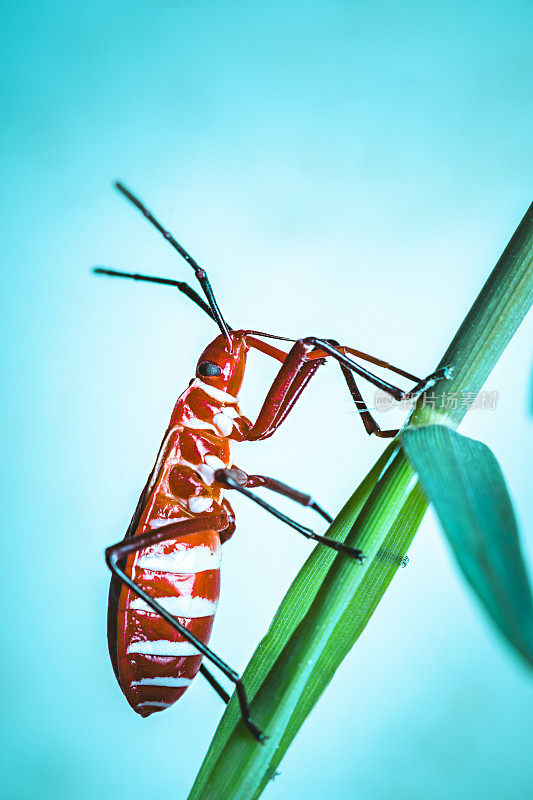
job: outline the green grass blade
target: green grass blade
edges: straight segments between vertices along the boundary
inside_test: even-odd
[[[427,502],[418,484],[417,484],[403,507],[355,595],[342,616],[319,659],[303,694],[288,724],[266,775],[254,797],[258,797],[268,782],[274,775],[277,767],[294,737],[333,677],[342,660],[358,639],[395,574],[422,520],[427,508]]]
[[[426,495],[434,507],[462,572],[499,630],[528,663],[533,666],[533,605],[531,589],[520,545],[516,520],[503,475],[496,459],[489,448],[480,442],[467,438],[444,426],[432,425],[403,431],[402,440],[407,455],[417,472]]]
[[[418,401],[409,420],[409,426],[433,424],[442,424],[457,428],[474,399],[485,383],[491,371],[533,304],[533,202],[527,211],[438,365],[440,367],[453,366],[452,380],[440,379],[430,390],[435,401],[427,403],[423,395]],[[449,393],[456,393],[463,401],[451,406],[446,403],[445,395],[449,397]]]
[[[292,634],[307,612],[335,558],[335,552],[324,547],[317,546],[300,569],[277,610],[267,632],[254,653],[243,676],[249,699],[253,698]],[[327,534],[329,538],[344,541],[352,525],[368,498],[382,472],[398,448],[397,444],[391,443],[382,454],[345,505]],[[200,797],[205,781],[224,746],[240,720],[240,712],[236,699],[232,698],[220,722],[190,795],[190,800]]]
[[[335,558],[305,615],[293,631],[256,692],[251,706],[253,717],[269,737],[264,745],[257,745],[240,722],[224,740],[223,747],[205,766],[190,795],[190,800],[248,800],[259,795],[261,788],[269,778],[298,728],[366,622],[398,565],[391,565],[387,540],[415,489],[416,478],[404,454],[399,451],[375,486],[346,538],[347,542],[363,550],[367,556],[364,564],[360,565],[345,556]],[[358,608],[356,626],[349,637],[341,637],[351,603],[353,608]],[[309,686],[313,687],[310,702],[304,701]],[[403,554],[394,543],[400,561]],[[408,542],[414,532],[409,530]],[[388,557],[383,559],[383,549]],[[366,598],[359,609],[364,594]],[[215,736],[216,741],[222,725]]]

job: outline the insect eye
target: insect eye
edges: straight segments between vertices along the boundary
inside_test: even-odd
[[[202,376],[207,377],[219,376],[222,374],[222,370],[219,365],[212,362],[201,362],[197,369],[198,374]]]

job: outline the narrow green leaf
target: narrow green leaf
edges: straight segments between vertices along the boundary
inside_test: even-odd
[[[529,664],[533,666],[533,603],[531,589],[520,545],[516,520],[503,475],[496,459],[489,448],[480,442],[467,438],[444,426],[432,425],[404,430],[402,441],[407,455],[417,472],[426,495],[434,507],[459,565],[469,583],[494,622],[507,639]]]
[[[347,652],[351,649],[361,634],[398,569],[427,509],[427,502],[419,486],[416,485],[389,532],[358,590],[337,625],[319,659],[303,694],[288,724],[268,770],[257,792],[253,797],[258,797],[268,782],[274,775],[277,767],[299,729],[328,685]]]
[[[336,556],[305,615],[296,627],[288,615],[288,619],[292,632],[256,691],[251,707],[253,717],[269,737],[264,745],[257,745],[240,722],[228,735],[225,729],[223,747],[211,752],[190,795],[193,800],[248,800],[259,795],[298,729],[364,626],[397,568],[422,516],[421,498],[414,495],[417,480],[404,454],[400,450],[382,475],[346,537],[348,543],[363,550],[367,557],[363,566],[344,556]],[[356,617],[348,629],[350,607]],[[215,735],[215,743],[223,731],[222,724]],[[228,708],[225,717],[235,714],[235,709]],[[338,526],[335,522],[331,530],[337,534]]]
[[[420,397],[409,420],[409,426],[433,424],[444,424],[457,428],[477,394],[485,383],[491,371],[533,304],[533,202],[527,211],[438,365],[439,367],[453,366],[452,379],[442,378],[431,388],[432,402],[427,402],[424,395]],[[453,403],[445,402],[451,393],[461,398],[461,402]]]
[[[327,548],[318,546],[312,552],[298,573],[280,604],[265,636],[259,644],[250,661],[243,676],[249,700],[253,698],[290,637],[307,612],[335,558],[335,552]],[[340,512],[334,524],[328,531],[328,538],[344,541],[353,523],[369,496],[382,472],[397,449],[397,444],[391,443],[377,461]],[[188,800],[199,798],[208,776],[221,751],[240,720],[240,712],[235,696],[229,703],[217,729]]]

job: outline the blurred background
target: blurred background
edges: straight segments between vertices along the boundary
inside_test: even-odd
[[[531,5],[525,1],[450,3],[309,2],[100,4],[7,4],[2,11],[3,306],[4,532],[2,582],[3,795],[6,799],[159,796],[185,799],[222,712],[222,704],[200,677],[174,708],[143,721],[132,712],[118,690],[107,655],[105,546],[122,537],[153,461],[175,399],[192,377],[197,356],[217,330],[195,306],[170,289],[92,277],[90,267],[100,264],[190,280],[190,269],[110,186],[119,177],[137,191],[208,271],[229,323],[292,336],[323,335],[376,354],[422,376],[433,369],[531,200],[532,83],[531,78]],[[458,575],[431,513],[411,546],[409,567],[399,572],[371,622],[295,741],[264,796],[270,800],[331,797],[352,800],[530,797],[533,685],[526,671],[492,631]],[[339,509],[384,446],[365,435],[337,369],[325,366],[279,433],[264,443],[239,446],[235,457],[243,468],[275,476],[312,493],[332,513]],[[235,497],[239,530],[224,552],[222,595],[211,645],[241,671],[310,547],[306,541]],[[470,412],[460,430],[491,445],[506,475],[531,557],[531,424],[527,418],[533,325],[525,322],[484,388],[499,393],[497,409]],[[241,405],[253,417],[275,372],[272,364],[252,357]],[[402,417],[389,410],[379,417],[386,428]],[[302,522],[317,522],[302,509]]]

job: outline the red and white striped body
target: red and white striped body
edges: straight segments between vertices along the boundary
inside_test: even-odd
[[[223,510],[232,523],[233,514],[220,486],[214,483],[214,470],[232,466],[230,438],[240,438],[239,423],[248,421],[240,415],[236,396],[196,378],[178,399],[155,466],[136,512],[138,516],[130,536],[150,532],[162,526],[209,512]],[[110,599],[109,634],[110,653],[121,688],[131,706],[143,716],[162,710],[172,704],[182,695],[200,667],[202,657],[195,648],[128,588],[122,585]],[[133,554],[128,558],[125,571],[130,578],[205,644],[209,641],[220,590],[221,538],[218,531],[213,530],[166,541]],[[222,534],[224,542],[234,530],[229,528]]]

